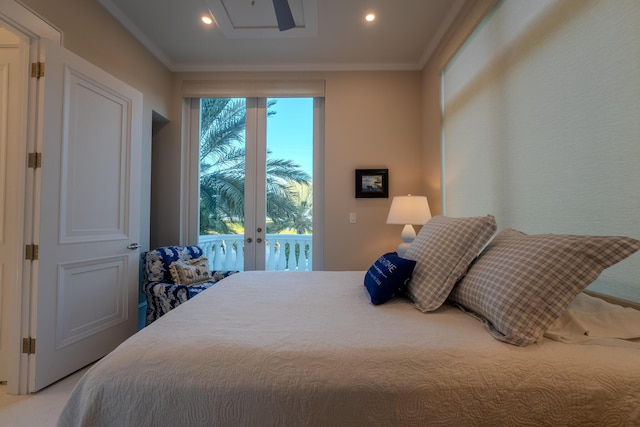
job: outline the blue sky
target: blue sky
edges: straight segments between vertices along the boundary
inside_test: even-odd
[[[300,165],[311,177],[313,164],[313,98],[278,98],[276,103],[272,108],[277,113],[267,119],[267,144],[273,158],[289,159]]]

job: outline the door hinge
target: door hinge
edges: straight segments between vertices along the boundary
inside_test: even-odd
[[[34,338],[26,337],[24,338],[23,339],[23,344],[22,353],[25,354],[35,354],[36,348],[36,339]]]
[[[28,168],[40,168],[42,165],[42,153],[34,152],[36,153],[29,153],[28,156]]]
[[[35,244],[27,244],[25,248],[25,259],[28,260],[38,260],[39,250],[39,246]]]
[[[45,63],[43,62],[35,62],[31,64],[31,77],[36,78],[44,77],[45,73]]]

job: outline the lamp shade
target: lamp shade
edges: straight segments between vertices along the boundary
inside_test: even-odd
[[[396,196],[393,198],[386,222],[388,224],[401,224],[422,225],[426,223],[431,217],[430,209],[428,203],[427,197],[423,196],[414,196],[410,194],[406,196]]]

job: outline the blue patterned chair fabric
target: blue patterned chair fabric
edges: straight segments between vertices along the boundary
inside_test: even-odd
[[[189,286],[174,283],[170,271],[170,264],[176,261],[185,261],[203,256],[203,250],[198,246],[165,246],[150,251],[144,254],[144,278],[142,286],[147,299],[146,320],[146,326],[174,308],[213,285],[218,281],[238,271],[217,271],[213,274],[214,280],[210,282]]]

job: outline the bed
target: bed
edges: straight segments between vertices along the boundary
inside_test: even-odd
[[[574,341],[557,330],[554,339],[541,335],[532,343],[518,345],[499,338],[477,311],[472,314],[455,299],[452,288],[446,292],[445,301],[436,308],[417,307],[415,295],[400,287],[375,302],[366,277],[401,272],[398,262],[415,263],[411,280],[400,279],[407,287],[423,274],[421,252],[429,248],[418,244],[400,261],[393,253],[383,255],[367,271],[327,272],[244,272],[229,276],[140,331],[90,368],[76,386],[57,423],[61,426],[391,426],[432,426],[558,425],[569,426],[640,425],[640,341],[632,339],[603,339],[598,342]],[[459,286],[500,244],[491,242],[478,257],[476,247],[463,272],[447,278]],[[437,220],[424,226],[434,240],[444,225]],[[640,243],[629,238],[631,254]]]

